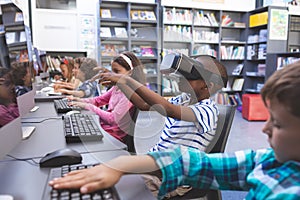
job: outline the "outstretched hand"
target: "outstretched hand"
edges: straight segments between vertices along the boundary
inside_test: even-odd
[[[55,179],[49,182],[49,185],[56,189],[64,189],[68,188],[75,189],[80,188],[80,192],[83,193],[90,193],[96,191],[96,190],[110,187],[117,183],[123,174],[123,172],[117,170],[109,167],[103,164],[90,168],[76,171],[75,171],[68,173],[68,174],[61,178]]]
[[[103,73],[99,74],[101,75],[101,81],[105,81],[104,82],[108,81],[113,84],[115,85],[116,84],[126,84],[126,77],[129,75],[122,74],[112,73],[114,72],[110,72],[108,73]]]

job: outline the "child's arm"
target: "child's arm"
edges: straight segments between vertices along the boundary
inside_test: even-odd
[[[165,194],[174,190],[181,185],[188,185],[195,188],[204,189],[238,190],[249,190],[250,185],[248,184],[247,179],[248,175],[252,172],[261,156],[266,152],[266,150],[258,151],[259,153],[249,150],[241,151],[233,153],[221,153],[207,154],[204,152],[194,148],[188,148],[184,146],[181,146],[173,150],[158,152],[150,152],[149,155],[153,156],[161,171],[162,175],[162,184],[158,196],[162,198]]]
[[[89,193],[99,189],[110,187],[118,182],[122,175],[127,174],[147,173],[151,174],[153,172],[158,170],[158,166],[156,164],[154,160],[151,156],[143,155],[141,156],[122,156],[112,160],[104,164],[98,165],[92,168],[71,172],[62,178],[55,179],[49,182],[50,185],[57,189],[68,188],[80,188],[81,193]]]
[[[104,81],[110,81],[118,85],[118,86],[122,91],[132,102],[136,106],[141,110],[148,110],[152,107],[162,115],[182,120],[187,121],[198,121],[192,109],[186,106],[181,106],[172,104],[163,97],[156,93],[137,81],[128,76],[121,75],[112,73],[103,73],[101,75]],[[142,109],[147,105],[149,109]],[[144,107],[141,105],[144,104]]]

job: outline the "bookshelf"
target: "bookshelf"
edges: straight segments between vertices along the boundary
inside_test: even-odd
[[[159,3],[144,3],[102,0],[100,3],[100,18],[99,16],[100,24],[100,64],[105,67],[110,68],[110,63],[114,56],[116,56],[124,51],[132,51],[142,62],[145,66],[145,71],[147,79],[147,86],[154,91],[161,94],[161,79],[159,70],[161,46],[160,27]]]
[[[287,52],[300,52],[300,16],[298,15],[291,14],[290,16],[289,14],[289,24],[288,41],[288,47]]]
[[[287,48],[288,25],[278,23],[281,19],[284,23],[288,23],[288,12],[286,7],[266,6],[268,7],[262,7],[248,12],[247,29],[247,42],[246,46],[247,50],[246,58],[244,64],[244,74],[245,82],[243,92],[246,93],[260,93],[260,89],[263,87],[265,80],[266,62],[266,58],[269,53],[274,53],[281,52]]]
[[[245,57],[246,33],[246,29],[247,11],[231,11],[206,9],[187,7],[177,7],[166,5],[162,7],[162,18],[163,40],[162,38],[163,55],[173,52],[179,52],[194,57],[205,54],[211,55],[217,58],[226,66],[229,76],[229,86],[222,93],[241,93],[242,91],[234,91],[231,89],[236,79],[243,77],[243,73],[233,75],[232,73],[238,65],[243,65]],[[169,84],[166,80],[162,82],[163,88],[168,88]],[[166,89],[165,95],[176,95],[176,93],[169,92],[170,89]],[[169,79],[167,76],[163,78]],[[168,84],[166,87],[164,82]],[[171,83],[174,80],[170,79]]]
[[[279,53],[271,53],[267,55],[266,64],[266,80],[277,70],[282,68],[288,64],[290,64],[300,60],[300,52],[281,52]]]
[[[25,61],[29,59],[28,54],[29,54],[28,50],[27,41],[27,34],[28,29],[26,29],[24,23],[23,14],[21,10],[15,5],[13,3],[10,3],[6,4],[2,4],[1,6],[2,14],[2,18],[4,30],[5,38],[5,43],[7,48],[9,59],[9,63],[15,61]]]

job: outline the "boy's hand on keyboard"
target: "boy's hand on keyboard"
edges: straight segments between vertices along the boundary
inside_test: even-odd
[[[105,165],[101,164],[91,168],[75,171],[73,171],[69,173],[65,176],[64,177],[55,179],[49,182],[49,185],[53,187],[55,189],[75,189],[80,188],[80,192],[83,193],[90,193],[100,189],[107,188],[112,186],[116,184],[124,173],[116,169],[112,168],[107,165]]]

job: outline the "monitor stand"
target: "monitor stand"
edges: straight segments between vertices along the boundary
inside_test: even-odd
[[[29,138],[33,132],[34,132],[35,128],[34,126],[22,126],[22,139],[24,140]]]

